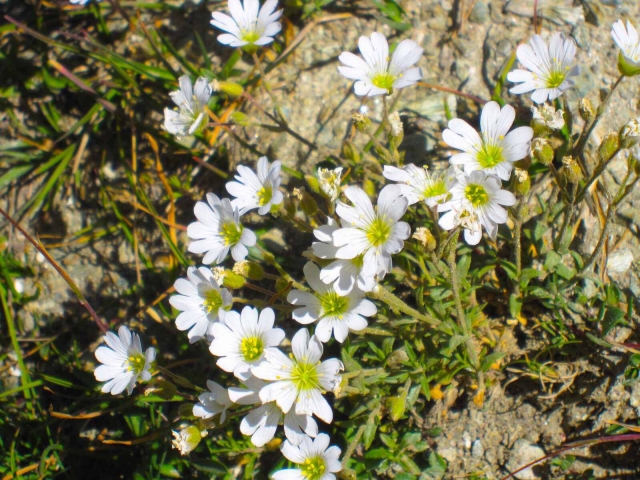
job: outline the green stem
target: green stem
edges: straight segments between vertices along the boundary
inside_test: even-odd
[[[291,283],[296,289],[307,292],[309,291],[309,289],[292,278],[282,267],[276,260],[274,255],[267,251],[263,249],[260,245],[256,245],[262,253],[265,261],[276,269],[281,276],[287,281]]]
[[[373,409],[368,416],[366,423],[360,426],[357,431],[354,437],[349,444],[346,450],[342,460],[342,465],[343,469],[346,469],[348,462],[364,434],[367,424],[375,421],[375,417],[380,414],[381,406],[379,405]]]
[[[455,301],[458,323],[465,339],[466,350],[476,372],[478,383],[479,392],[484,392],[484,375],[482,371],[476,348],[471,335],[471,329],[466,317],[462,303],[460,288],[460,281],[458,277],[456,258],[456,251],[458,235],[452,240],[449,247],[449,253],[446,257],[450,272],[450,280]]]
[[[373,291],[368,293],[369,296],[374,299],[379,300],[385,303],[394,310],[396,310],[429,324],[435,326],[439,325],[441,321],[429,315],[423,314],[408,305],[398,297],[379,284]]]
[[[556,246],[556,250],[562,254],[566,253],[571,242],[572,238],[572,230],[571,221],[575,212],[576,206],[576,201],[577,183],[572,184],[568,208],[564,215],[563,222],[560,230],[560,234],[557,238]]]
[[[514,231],[515,243],[515,253],[516,275],[516,279],[514,282],[514,294],[518,297],[520,297],[520,280],[522,269],[522,215],[524,208],[524,197],[520,199],[520,201],[516,213],[514,221],[515,227]]]
[[[270,98],[278,115],[280,122],[283,126],[288,127],[288,123],[268,83],[266,79],[266,75],[261,62],[258,55],[254,52],[252,55],[256,66],[259,70],[262,81],[262,84],[266,92]]]
[[[608,103],[612,97],[613,93],[621,83],[625,76],[623,75],[618,78],[609,92],[598,108],[595,116],[590,122],[586,123],[573,151],[573,155],[581,157],[591,134],[602,116]]]

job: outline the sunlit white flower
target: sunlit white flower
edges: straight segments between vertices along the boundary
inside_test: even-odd
[[[333,288],[339,296],[344,296],[350,293],[355,286],[365,292],[371,291],[377,283],[376,276],[364,276],[363,271],[363,259],[362,254],[351,259],[342,259],[336,258],[336,253],[338,249],[333,243],[333,233],[340,228],[339,224],[329,216],[327,225],[324,225],[314,230],[314,235],[320,242],[312,242],[312,250],[314,255],[322,259],[332,259],[333,261],[321,269],[320,278],[324,283],[333,284]]]
[[[90,1],[88,0],[70,0],[71,5],[72,4],[76,4],[85,5]],[[97,0],[95,1],[99,1],[101,0]]]
[[[424,201],[428,207],[432,207],[442,202],[447,198],[449,185],[453,178],[453,172],[450,170],[446,170],[433,175],[429,173],[426,166],[421,168],[412,164],[408,164],[400,168],[385,164],[383,173],[384,177],[390,180],[398,182],[401,193],[408,201],[408,205],[412,205],[419,202]]]
[[[331,201],[335,201],[338,197],[340,193],[341,179],[341,175],[344,167],[338,167],[334,169],[318,168],[317,173],[320,189]]]
[[[262,157],[258,160],[257,167],[257,174],[247,167],[242,165],[237,166],[238,174],[234,176],[237,181],[230,182],[226,184],[226,189],[235,199],[231,202],[233,207],[238,208],[241,215],[253,209],[258,208],[258,214],[263,215],[269,212],[272,205],[277,205],[282,203],[283,195],[279,190],[281,179],[281,161],[274,161],[270,167],[267,157]]]
[[[481,135],[462,119],[457,118],[450,121],[447,128],[443,133],[443,140],[450,146],[463,152],[453,155],[450,159],[451,164],[463,166],[466,174],[476,170],[481,170],[488,174],[494,174],[504,180],[508,180],[511,174],[513,163],[526,157],[529,153],[531,140],[533,136],[533,129],[529,127],[520,127],[508,132],[515,118],[515,111],[512,106],[506,105],[501,109],[497,102],[488,102],[483,108],[480,121]]]
[[[391,94],[393,89],[399,89],[416,84],[422,77],[422,70],[418,67],[411,68],[422,56],[423,50],[412,40],[407,39],[400,42],[389,60],[389,48],[387,40],[383,34],[374,31],[370,37],[361,36],[358,43],[359,49],[363,59],[350,52],[343,52],[338,59],[345,65],[337,67],[341,74],[349,79],[356,80],[354,87],[355,95],[364,96],[370,96]]]
[[[519,94],[533,91],[531,98],[536,103],[543,103],[548,100],[552,101],[559,96],[566,90],[574,85],[573,77],[579,75],[580,71],[579,66],[572,66],[576,51],[576,44],[573,38],[567,38],[561,33],[557,33],[552,36],[549,47],[540,35],[534,34],[530,40],[530,44],[520,44],[517,49],[517,57],[520,62],[527,70],[518,69],[508,73],[507,79],[511,82],[520,84],[510,89],[510,93]]]
[[[618,20],[613,26],[611,33],[615,42],[620,49],[618,64],[620,71],[625,75],[630,76],[637,75],[640,71],[640,37],[637,31],[628,19],[626,29],[622,20]]]
[[[342,362],[337,359],[333,358],[320,362],[323,351],[323,345],[316,336],[310,337],[308,330],[302,328],[294,336],[291,343],[292,353],[291,357],[286,356],[279,350],[270,351],[266,353],[266,361],[257,366],[252,368],[253,375],[260,379],[271,382],[261,389],[259,395],[261,400],[265,403],[275,401],[284,413],[288,413],[294,406],[294,412],[300,415],[315,415],[326,423],[331,423],[333,418],[333,411],[327,401],[322,394],[328,391],[334,392],[340,385],[341,377],[338,373],[344,369]]]
[[[209,380],[206,382],[209,392],[201,393],[198,397],[199,402],[193,406],[192,413],[194,416],[204,419],[208,419],[220,413],[220,423],[224,422],[226,418],[226,411],[233,403],[230,399],[227,389],[226,389],[214,381]]]
[[[151,378],[150,370],[157,354],[154,348],[150,346],[143,354],[140,338],[136,333],[132,334],[126,326],[121,325],[116,336],[113,332],[107,332],[103,338],[107,345],[98,347],[95,353],[97,360],[103,364],[97,367],[94,373],[96,380],[108,382],[102,387],[102,392],[117,395],[121,393],[126,389],[128,394],[131,394],[137,380],[148,382]]]
[[[375,209],[366,193],[360,188],[353,186],[348,187],[345,191],[345,195],[355,206],[350,206],[342,202],[337,204],[336,213],[342,218],[342,227],[333,233],[333,244],[338,248],[335,254],[336,258],[351,259],[361,256],[362,260],[362,270],[361,275],[366,278],[377,275],[381,278],[392,269],[391,255],[400,252],[404,245],[404,240],[410,236],[410,227],[407,223],[399,221],[406,211],[408,203],[407,199],[401,195],[401,189],[396,185],[388,185],[382,189],[379,195],[377,208]]]
[[[231,17],[221,12],[212,13],[213,18],[210,23],[214,26],[228,33],[222,34],[217,37],[220,43],[234,47],[244,47],[249,46],[254,48],[272,43],[274,36],[281,31],[281,24],[277,21],[282,14],[282,10],[275,11],[277,4],[277,0],[267,0],[261,8],[258,0],[246,0],[242,3],[238,0],[229,0],[228,4]]]
[[[328,342],[332,333],[338,342],[343,343],[348,334],[349,330],[359,331],[367,327],[368,323],[364,317],[369,317],[378,313],[375,305],[370,301],[364,298],[364,293],[356,287],[352,289],[350,293],[341,297],[334,289],[332,285],[328,285],[320,279],[320,270],[314,263],[308,262],[304,267],[305,279],[315,293],[304,292],[299,290],[292,290],[287,297],[288,302],[301,307],[293,311],[292,318],[302,324],[306,325],[317,321],[315,336],[322,342]]]
[[[213,355],[220,357],[216,364],[222,369],[228,372],[232,372],[241,379],[247,378],[250,374],[251,367],[258,365],[264,360],[266,352],[272,350],[280,344],[285,336],[284,331],[279,328],[273,328],[275,315],[271,308],[265,308],[260,314],[256,308],[245,306],[239,315],[236,311],[227,312],[223,322],[215,323],[212,329],[214,338],[209,349]]]
[[[464,229],[465,240],[471,245],[479,244],[482,234],[480,226],[484,227],[491,239],[495,239],[497,235],[498,225],[507,222],[508,215],[503,206],[513,206],[516,202],[516,198],[511,192],[501,189],[502,184],[499,178],[493,175],[488,175],[484,172],[477,170],[468,174],[462,173],[458,175],[450,190],[451,198],[448,202],[438,205],[438,212],[448,212],[439,219],[439,225],[446,230],[451,230],[457,226]]]
[[[284,442],[281,448],[283,455],[292,462],[299,465],[299,468],[293,469],[285,469],[278,471],[272,475],[272,479],[277,480],[335,480],[336,476],[333,474],[341,471],[342,467],[339,458],[342,451],[336,446],[329,447],[330,442],[330,438],[327,434],[321,433],[313,441],[310,437],[305,437],[300,445],[296,447],[287,441]]]
[[[244,260],[248,253],[248,247],[254,246],[257,240],[255,234],[241,224],[239,219],[240,215],[238,209],[233,207],[229,199],[220,200],[216,195],[210,193],[206,195],[207,203],[197,202],[194,208],[195,217],[200,221],[189,224],[186,234],[194,241],[189,244],[188,250],[193,253],[206,253],[202,261],[205,264],[222,263],[230,250],[233,259],[238,262]]]
[[[207,430],[201,431],[195,425],[191,425],[178,431],[172,430],[173,437],[172,444],[172,448],[178,449],[181,455],[187,455],[197,447],[203,437],[207,436]]]
[[[172,134],[178,136],[183,136],[192,135],[201,129],[207,119],[207,115],[205,109],[212,95],[212,91],[206,79],[202,77],[198,78],[193,88],[190,76],[184,75],[179,78],[179,90],[169,93],[170,97],[177,106],[177,109],[165,108],[165,120],[164,125],[167,131]]]
[[[188,335],[190,343],[194,343],[203,338],[209,341],[212,339],[212,326],[217,320],[222,321],[227,311],[232,307],[232,296],[227,289],[219,287],[212,271],[206,267],[189,267],[187,271],[188,279],[180,278],[175,281],[174,286],[178,294],[170,297],[169,302],[175,308],[182,311],[176,319],[176,326],[180,331],[189,330]]]
[[[251,442],[259,448],[269,442],[274,436],[279,424],[283,424],[286,437],[293,445],[299,445],[306,435],[314,437],[318,434],[318,426],[312,416],[304,414],[300,415],[296,414],[294,408],[284,414],[275,402],[263,403],[259,396],[259,392],[267,383],[254,377],[243,380],[246,388],[233,387],[229,388],[230,399],[235,403],[242,405],[260,405],[243,417],[240,427],[240,432],[251,437]]]
[[[561,130],[565,123],[563,109],[556,110],[553,105],[543,104],[538,108],[533,105],[531,109],[533,115],[532,124],[535,128],[536,126],[545,127],[554,130]]]

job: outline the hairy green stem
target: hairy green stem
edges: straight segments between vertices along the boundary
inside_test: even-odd
[[[288,123],[266,79],[266,75],[261,62],[258,55],[254,52],[252,55],[256,66],[259,70],[263,86],[268,96],[269,96],[279,118],[280,123],[286,128],[288,127]]]
[[[521,198],[515,214],[514,225],[515,253],[516,277],[514,284],[514,294],[518,297],[520,297],[520,279],[522,271],[522,226],[523,222],[522,218],[525,202],[524,204],[524,197]]]
[[[568,209],[565,213],[559,235],[556,240],[556,250],[562,254],[566,253],[571,242],[572,238],[572,230],[571,221],[574,215],[577,203],[576,201],[577,183],[573,183],[571,188]]]
[[[589,138],[603,114],[613,94],[622,81],[626,77],[623,75],[618,78],[609,92],[598,108],[595,116],[591,121],[586,123],[580,136],[575,146],[572,150],[572,155],[581,157],[583,153]]]
[[[372,298],[383,302],[393,309],[399,311],[426,323],[435,326],[439,325],[441,321],[429,315],[421,313],[408,305],[398,297],[379,284],[373,291],[367,294]]]
[[[460,290],[460,281],[458,277],[456,258],[456,252],[458,234],[452,240],[449,246],[449,251],[447,257],[447,261],[450,272],[450,281],[452,288],[456,308],[458,324],[465,338],[465,344],[468,356],[477,374],[478,386],[480,392],[484,391],[484,375],[482,371],[476,347],[473,341],[471,329],[467,321],[462,302]]]

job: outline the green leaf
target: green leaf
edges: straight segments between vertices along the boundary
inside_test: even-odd
[[[522,305],[522,299],[518,296],[514,294],[511,294],[509,300],[509,305],[510,313],[512,318],[516,319],[520,316]]]
[[[370,459],[382,459],[391,458],[392,456],[392,451],[391,453],[388,449],[382,448],[376,448],[378,449],[373,449],[366,452],[365,454],[365,458]]]
[[[179,471],[172,465],[165,463],[160,466],[159,473],[164,476],[171,478],[181,478],[181,475]]]
[[[562,258],[559,254],[554,251],[549,251],[547,254],[544,265],[544,269],[548,271],[552,271],[557,265],[561,263]]]
[[[608,307],[605,313],[603,323],[603,335],[607,335],[615,326],[626,323],[624,320],[626,312],[616,307]]]
[[[494,363],[503,358],[505,354],[502,352],[494,352],[488,355],[483,359],[481,367],[482,371],[488,371]]]
[[[376,415],[371,420],[366,423],[364,432],[363,436],[363,440],[365,449],[368,449],[374,441],[378,425],[378,416]]]

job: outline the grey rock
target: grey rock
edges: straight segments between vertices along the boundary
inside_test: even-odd
[[[524,439],[519,439],[514,444],[510,455],[506,465],[508,471],[515,471],[523,466],[543,457],[545,454],[544,450],[540,447]],[[530,468],[528,468],[515,474],[514,477],[519,480],[535,480],[541,478]]]
[[[484,455],[484,448],[480,439],[478,439],[473,442],[471,452],[472,456],[479,459],[483,457]]]
[[[469,18],[470,21],[474,23],[479,23],[481,24],[487,22],[489,19],[490,13],[489,8],[487,3],[483,1],[478,1],[471,12]]]

